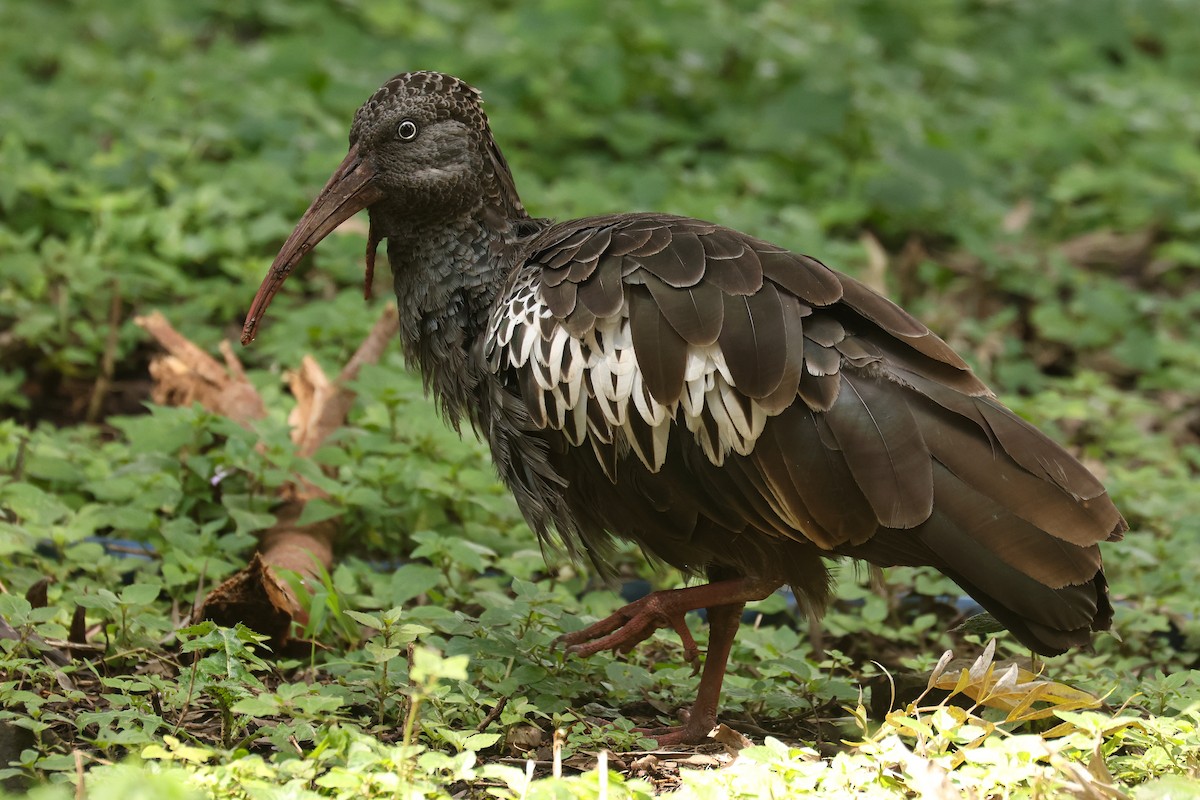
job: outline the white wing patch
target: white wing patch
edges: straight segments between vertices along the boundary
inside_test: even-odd
[[[601,446],[615,446],[620,457],[631,451],[654,473],[664,465],[671,428],[680,424],[692,433],[708,459],[720,466],[731,451],[744,455],[751,453],[769,415],[757,402],[737,390],[718,344],[688,348],[683,391],[679,400],[666,406],[653,398],[643,382],[633,347],[627,306],[611,317],[600,319],[581,337],[573,336],[540,299],[531,278],[516,285],[509,302],[494,312],[485,344],[484,355],[494,373],[507,368],[527,370],[537,391],[526,401],[537,425],[559,430],[577,447],[589,441],[604,465]],[[524,384],[526,395],[532,388],[528,380]]]

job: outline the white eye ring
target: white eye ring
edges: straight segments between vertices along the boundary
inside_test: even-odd
[[[403,141],[411,141],[416,138],[418,131],[417,125],[411,120],[406,119],[400,122],[397,128],[397,137]]]

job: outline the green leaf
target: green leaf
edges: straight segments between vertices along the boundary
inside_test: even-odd
[[[230,710],[237,714],[266,717],[280,712],[282,705],[275,696],[266,693],[242,699],[233,704]]]
[[[33,609],[29,601],[19,595],[7,594],[0,594],[0,617],[7,621],[13,626],[23,626],[29,618]]]
[[[445,657],[436,650],[426,647],[418,647],[413,650],[412,661],[409,673],[412,681],[419,684],[432,684],[442,679],[453,680],[466,680],[469,658],[464,655]]]
[[[474,752],[492,747],[502,736],[497,733],[474,733],[466,738],[462,744],[462,749]]]
[[[100,589],[94,594],[86,594],[78,596],[75,600],[76,604],[82,607],[86,608],[103,610],[111,613],[116,611],[120,603],[119,598],[109,590],[105,589]]]
[[[229,513],[236,525],[236,534],[247,534],[268,529],[275,525],[276,519],[273,514],[265,512],[253,512],[238,508],[230,508]]]
[[[427,565],[417,564],[406,564],[398,568],[391,576],[388,600],[395,605],[399,606],[441,584],[445,577],[441,571]]]
[[[345,509],[319,498],[307,501],[297,521],[297,525],[309,525],[337,517],[345,513]]]
[[[19,519],[34,525],[49,525],[62,519],[70,513],[70,509],[58,498],[30,484],[22,483],[10,483],[6,485],[0,485],[0,507],[4,507]]]
[[[161,585],[148,583],[134,583],[122,590],[119,598],[121,603],[129,605],[146,605],[157,599],[162,589]]]
[[[347,609],[344,613],[349,617],[364,626],[370,628],[380,630],[384,628],[384,622],[380,617],[365,613]]]
[[[383,663],[391,660],[399,656],[403,651],[397,648],[384,647],[374,643],[368,643],[364,646],[364,650],[370,655],[372,661],[376,663]]]

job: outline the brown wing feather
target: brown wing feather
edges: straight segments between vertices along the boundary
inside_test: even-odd
[[[832,407],[840,390],[840,374],[816,375],[804,370],[798,386],[798,393],[800,398],[811,410],[821,412],[829,411]]]
[[[844,306],[856,314],[869,320],[884,331],[931,359],[940,361],[957,369],[969,372],[969,367],[946,343],[932,333],[922,324],[898,306],[872,291],[859,282],[847,276],[841,276]]]
[[[646,228],[634,228],[630,226],[620,226],[613,231],[611,243],[607,251],[612,256],[623,256],[645,245],[651,238],[654,230]]]
[[[555,270],[576,262],[591,260],[581,252],[581,246],[597,236],[599,232],[584,228],[567,237],[558,245],[557,250],[546,254],[548,256],[543,263],[551,270]]]
[[[856,482],[863,492],[882,526],[896,528],[913,528],[928,518],[933,506],[932,461],[921,432],[904,398],[886,384],[874,380],[844,376],[838,397],[826,418]]]
[[[675,330],[690,344],[700,346],[710,345],[716,341],[723,328],[724,314],[721,290],[709,283],[701,283],[682,289],[671,286],[654,275],[644,275],[643,280],[663,315]]]
[[[601,227],[597,229],[590,230],[589,234],[579,245],[574,255],[571,267],[571,279],[576,282],[586,279],[589,271],[579,268],[580,265],[593,263],[608,250],[612,240],[612,227]]]
[[[638,287],[630,287],[628,302],[632,340],[643,382],[655,399],[664,404],[677,402],[682,391],[686,361],[687,343],[670,325],[648,291]]]
[[[565,279],[554,285],[543,284],[541,288],[541,296],[555,316],[561,318],[568,318],[576,308],[578,296],[578,284]],[[561,272],[565,274],[565,269]]]
[[[977,404],[992,433],[1010,457],[1031,473],[1048,481],[1081,500],[1090,500],[1104,495],[1105,489],[1096,478],[1077,461],[1048,440],[1044,434],[994,401]]]
[[[840,300],[843,294],[842,277],[815,259],[785,251],[767,251],[759,250],[758,254],[764,276],[768,278],[783,289],[790,292],[809,305],[818,306],[828,306]]]
[[[596,314],[586,307],[577,305],[567,316],[557,315],[564,319],[565,326],[571,335],[577,338],[582,338],[593,328],[597,320]]]
[[[724,295],[724,321],[718,340],[736,388],[747,396],[754,398],[766,397],[777,388],[782,380],[786,364],[784,309],[775,286],[765,286],[757,294],[742,296]]]
[[[578,284],[579,301],[598,318],[608,317],[619,312],[624,302],[622,275],[622,262],[620,258],[603,254],[594,273]]]
[[[645,259],[659,253],[671,245],[674,237],[674,232],[666,220],[660,221],[650,217],[645,217],[645,224],[654,226],[649,228],[649,236],[645,241],[633,249],[629,251],[630,255],[640,260]]]
[[[639,263],[649,272],[667,284],[678,288],[694,286],[704,277],[706,265],[705,252],[696,234],[690,231],[675,231],[665,228],[670,235],[669,244],[657,252],[643,255],[638,252],[633,253]]]
[[[782,341],[778,345],[783,353],[784,364],[782,377],[776,389],[758,401],[768,415],[775,415],[797,402],[799,387],[804,371],[804,320],[811,310],[791,295],[778,293],[783,315],[784,332]]]
[[[1067,540],[1083,545],[1119,536],[1124,529],[1124,520],[1100,487],[1100,494],[1094,494],[1099,481],[1062,448],[989,397],[964,396],[943,384],[906,371],[902,378],[920,393],[921,401],[913,410],[935,415],[937,419],[924,426],[929,432],[930,447],[935,456],[964,479],[971,475],[971,482],[1022,517]],[[1017,452],[1040,469],[1031,470],[997,439],[995,423],[1002,418],[1026,436],[1025,450]],[[1047,480],[1045,466],[1051,464],[1058,480]],[[1065,476],[1071,479],[1065,487],[1058,482]]]
[[[727,294],[744,295],[756,293],[763,286],[763,271],[759,257],[749,244],[726,229],[718,229],[700,238],[706,262],[705,280]]]
[[[759,444],[767,444],[761,455],[757,446],[750,458],[759,463],[759,468],[771,476],[771,483],[780,494],[778,502],[791,508],[797,517],[811,516],[817,527],[811,530],[802,528],[803,535],[827,549],[849,542],[865,541],[880,527],[860,487],[853,477],[842,453],[828,447],[820,435],[817,415],[806,407],[798,404],[785,411],[768,425]],[[779,471],[780,461],[785,472]]]

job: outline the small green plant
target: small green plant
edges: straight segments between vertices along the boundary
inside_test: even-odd
[[[360,612],[348,611],[347,615],[360,624],[377,631],[374,637],[362,646],[370,662],[375,665],[377,672],[370,684],[376,699],[375,724],[380,729],[398,717],[398,707],[395,700],[400,691],[400,676],[395,669],[406,650],[418,637],[433,632],[430,628],[421,625],[403,622],[403,611],[397,608],[375,615]],[[416,656],[409,653],[406,657],[409,661]]]
[[[182,653],[193,655],[186,674],[186,687],[173,733],[181,729],[198,696],[204,695],[215,704],[220,714],[220,741],[223,747],[231,748],[245,732],[247,721],[235,714],[234,707],[240,701],[252,696],[255,689],[262,689],[263,685],[256,673],[269,671],[272,667],[254,650],[267,639],[240,624],[232,628],[223,628],[208,620],[179,631]]]
[[[424,749],[415,743],[418,721],[422,705],[434,696],[441,681],[460,681],[466,679],[468,658],[464,656],[444,657],[435,650],[425,647],[412,648],[408,673],[409,685],[407,690],[408,704],[403,727],[402,754],[415,756]],[[471,743],[477,746],[469,749],[490,746],[496,739],[495,734],[478,734],[478,739]],[[400,777],[407,780],[411,775],[412,761],[405,757]],[[462,744],[467,747],[469,739],[463,739]]]

